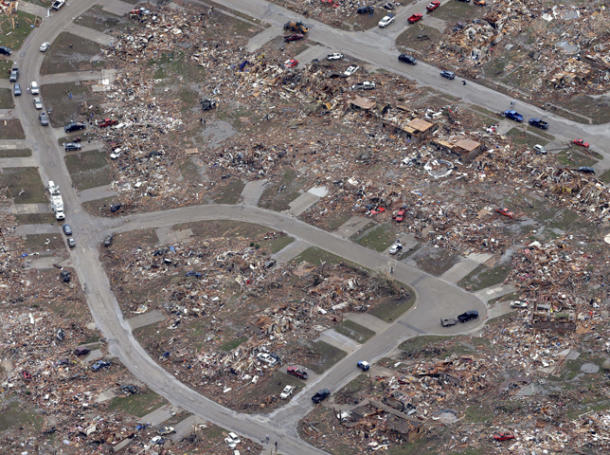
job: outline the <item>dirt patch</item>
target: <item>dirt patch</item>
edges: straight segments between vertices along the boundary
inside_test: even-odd
[[[127,28],[130,23],[128,17],[120,17],[106,11],[104,11],[102,5],[95,5],[75,19],[73,23],[96,30],[103,33],[106,33],[112,30],[116,30],[121,31]]]
[[[12,90],[8,88],[1,88],[0,91],[0,109],[10,109],[14,107],[14,104],[12,94]]]
[[[441,32],[435,28],[419,23],[411,25],[397,38],[396,43],[397,46],[400,51],[408,53],[409,49],[412,49],[420,52],[424,54],[429,50],[433,49],[442,36]]]
[[[32,155],[32,153],[30,149],[0,149],[0,158],[24,157],[28,157]]]
[[[103,152],[95,151],[89,151],[68,155],[65,158],[66,164],[71,176],[73,182],[78,190],[81,190],[109,184],[112,180],[110,170]]]
[[[50,46],[44,58],[40,71],[41,75],[80,71],[99,70],[105,68],[105,61],[100,54],[100,45],[94,42],[67,32],[62,32]]]
[[[418,267],[427,272],[437,276],[441,275],[458,262],[459,256],[449,251],[442,248],[434,248],[428,245],[422,245],[416,252],[411,255],[411,259],[415,261]]]
[[[25,139],[25,135],[21,125],[21,122],[17,119],[12,119],[8,120],[0,120],[0,139]]]
[[[0,170],[0,188],[6,187],[7,195],[14,200],[16,204],[37,203],[48,202],[45,194],[45,190],[38,172],[38,168],[32,167],[16,167],[14,168],[4,168]]]
[[[289,203],[296,199],[299,195],[303,187],[303,182],[300,182],[295,171],[291,169],[285,171],[281,178],[277,183],[269,183],[266,185],[258,204],[261,207],[277,211],[287,210],[290,208]]]

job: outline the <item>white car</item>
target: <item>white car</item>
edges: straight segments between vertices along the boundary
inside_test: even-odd
[[[43,109],[43,106],[41,100],[39,96],[35,96],[33,99],[33,102],[35,109],[39,110]]]
[[[30,85],[30,93],[33,95],[38,95],[40,92],[40,88],[37,82],[38,81],[32,81]]]
[[[533,146],[533,150],[537,153],[535,154],[547,154],[545,147],[539,144],[537,144]]]
[[[388,16],[384,16],[379,22],[378,25],[380,28],[384,28],[388,26],[395,21],[395,16],[393,15],[386,15]]]
[[[286,399],[290,397],[294,391],[295,387],[296,386],[290,385],[286,385],[282,392],[281,391],[280,398],[282,399]]]
[[[518,300],[511,302],[510,307],[513,308],[527,308],[527,302]]]
[[[340,60],[344,58],[344,55],[340,53],[332,53],[327,56],[327,60],[332,61],[336,60]]]
[[[389,254],[394,255],[401,251],[403,247],[400,241],[401,240],[397,240],[390,246],[389,250]]]
[[[257,354],[257,356],[258,360],[267,364],[271,366],[274,366],[278,361],[275,357],[265,352],[262,352]]]
[[[50,45],[50,43],[48,42],[43,42],[39,48],[40,52],[45,52],[49,49]]]
[[[65,2],[65,0],[55,0],[52,5],[52,9],[57,11],[58,10],[64,6]]]
[[[359,68],[359,66],[355,65],[350,65],[344,72],[344,76],[348,77],[354,74]]]
[[[238,436],[238,435],[233,432],[230,432],[226,438],[224,440],[231,449],[235,449],[235,448],[241,441]]]

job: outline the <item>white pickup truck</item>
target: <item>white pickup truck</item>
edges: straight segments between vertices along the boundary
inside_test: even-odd
[[[63,199],[60,192],[59,186],[52,181],[48,181],[48,186],[51,202],[51,207],[54,213],[57,220],[65,220],[64,206]]]

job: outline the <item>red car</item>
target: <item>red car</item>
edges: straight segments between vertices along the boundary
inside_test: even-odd
[[[515,439],[515,437],[513,434],[509,433],[495,433],[493,436],[494,439],[498,441],[505,441]]]
[[[295,366],[291,366],[287,368],[287,374],[289,374],[301,379],[305,380],[309,377],[307,371],[299,369]]]
[[[284,66],[287,68],[291,68],[295,67],[300,63],[295,59],[289,59],[284,62]]]
[[[418,13],[419,14],[414,14],[408,18],[408,22],[411,24],[415,23],[419,21],[423,18],[423,15]]]
[[[292,34],[284,36],[284,40],[285,42],[296,41],[300,40],[304,38],[304,36],[303,34],[295,33],[296,34]]]
[[[506,208],[499,208],[495,210],[497,213],[512,219],[514,219],[514,213],[510,211]]]
[[[398,223],[403,222],[406,214],[406,209],[403,207],[401,207],[392,218]]]
[[[98,126],[101,128],[103,128],[111,126],[118,124],[118,122],[119,121],[108,118],[104,118],[106,119],[101,120],[98,122]]]
[[[572,143],[575,145],[584,147],[585,148],[589,148],[589,143],[584,141],[583,139],[574,139]]]
[[[440,1],[436,1],[436,0],[428,4],[426,8],[428,12],[431,12],[440,7]]]

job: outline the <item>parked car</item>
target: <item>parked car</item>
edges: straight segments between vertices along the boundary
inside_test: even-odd
[[[39,50],[44,53],[45,52],[49,49],[50,45],[50,43],[48,42],[43,42],[40,47]]]
[[[284,37],[284,41],[287,42],[296,41],[300,40],[304,38],[304,36],[303,34],[295,33],[293,34],[285,35]]]
[[[327,56],[327,60],[331,61],[340,60],[344,58],[344,55],[341,53],[332,53],[328,55]]]
[[[70,248],[74,248],[76,245],[76,243],[73,237],[69,237],[67,240],[68,247]]]
[[[33,102],[35,109],[39,110],[43,109],[42,101],[41,100],[39,96],[35,96],[33,99]]]
[[[444,70],[440,72],[440,74],[441,76],[450,80],[456,79],[455,78],[455,73],[447,70]]]
[[[0,55],[5,55],[9,56],[12,54],[12,50],[9,48],[5,46],[0,46]]]
[[[106,361],[102,360],[98,360],[92,365],[91,366],[91,370],[93,371],[97,371],[103,368],[107,368],[111,366],[111,362]]]
[[[289,59],[284,62],[284,67],[287,68],[291,68],[295,67],[300,63],[295,59]]]
[[[429,12],[431,12],[440,7],[440,1],[439,1],[436,0],[431,2],[427,5],[426,10]]]
[[[85,129],[87,125],[81,122],[70,122],[64,126],[64,132],[69,133]]]
[[[416,64],[416,60],[413,56],[406,54],[400,54],[398,58],[399,61],[409,64],[414,65]]]
[[[400,241],[401,240],[397,240],[390,246],[389,250],[389,254],[394,255],[401,251],[403,247]]]
[[[423,15],[419,13],[417,13],[412,15],[407,19],[408,23],[413,24],[419,21],[423,18]]]
[[[533,147],[533,151],[534,150],[536,154],[547,154],[545,147],[539,144],[535,144]]]
[[[265,352],[261,352],[257,354],[257,359],[271,366],[273,366],[277,364],[279,360],[277,356]]]
[[[595,174],[595,172],[594,168],[587,166],[582,166],[575,169],[579,172],[586,174]]]
[[[9,81],[13,83],[17,82],[17,81],[19,77],[19,71],[17,67],[13,67],[11,70],[9,78]]]
[[[65,2],[65,0],[55,0],[52,5],[52,9],[57,11],[58,10],[64,6]]]
[[[548,129],[549,125],[547,122],[538,118],[533,118],[529,120],[529,124],[532,126],[545,130]]]
[[[454,318],[441,318],[440,322],[442,327],[448,327],[453,326],[457,324],[458,320]]]
[[[478,316],[478,311],[474,310],[470,310],[458,315],[458,318],[459,322],[464,323],[468,321],[473,319],[477,319],[479,315]]]
[[[291,366],[287,368],[287,374],[292,375],[296,377],[304,380],[308,379],[308,372],[304,370],[300,369],[295,366]]]
[[[324,400],[329,396],[331,392],[327,389],[322,389],[319,391],[314,395],[313,394],[312,401],[316,404],[317,404]]]
[[[523,122],[523,117],[521,114],[514,110],[507,110],[503,112],[504,117],[515,121],[520,123]]]
[[[13,92],[14,96],[21,96],[22,93],[21,88],[19,83],[15,83],[13,88]]]
[[[30,93],[33,95],[38,95],[40,92],[40,88],[37,82],[38,81],[32,81],[30,85]]]
[[[63,270],[60,273],[60,278],[61,278],[63,282],[68,283],[71,281],[71,274],[69,271]]]
[[[384,28],[388,26],[395,21],[395,17],[393,14],[389,14],[385,16],[378,22],[378,25],[380,28]]]
[[[572,142],[574,145],[581,146],[585,148],[589,148],[590,144],[582,139],[578,138],[580,139],[574,139]]]
[[[369,362],[365,361],[358,361],[357,363],[357,367],[361,369],[363,371],[367,371],[370,369],[370,365]]]
[[[398,223],[400,223],[405,220],[404,219],[406,214],[406,209],[405,207],[401,207],[396,213],[396,214],[392,216],[392,219],[396,221]]]
[[[359,83],[355,84],[350,88],[353,90],[372,90],[376,88],[376,86],[375,82],[369,81],[364,81]]]
[[[351,65],[343,72],[344,76],[348,77],[352,75],[359,70],[359,66],[355,65]]]
[[[65,235],[70,236],[72,235],[72,230],[70,225],[68,224],[64,224],[62,227],[62,229]]]
[[[469,0],[457,0],[465,3],[469,3],[471,1]]]
[[[81,149],[81,144],[76,143],[72,142],[66,142],[68,143],[64,143],[64,150],[67,151],[76,151]]]
[[[110,247],[112,244],[113,238],[113,234],[108,234],[104,239],[103,243],[106,248]]]
[[[365,6],[357,8],[357,12],[359,14],[370,14],[370,15],[374,14],[374,7],[372,6]]]
[[[286,385],[283,390],[280,394],[280,398],[282,399],[286,399],[290,397],[294,391],[295,387],[296,386],[290,385]]]
[[[41,125],[44,126],[48,126],[49,124],[49,119],[48,115],[45,111],[41,111],[39,115],[39,120]]]

